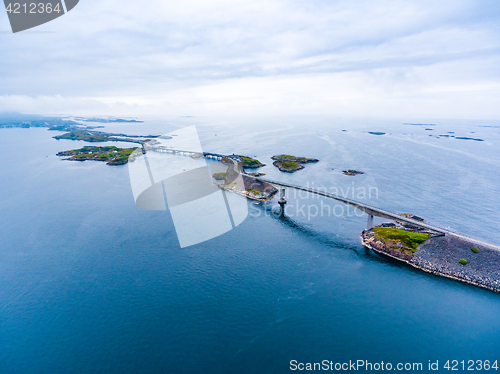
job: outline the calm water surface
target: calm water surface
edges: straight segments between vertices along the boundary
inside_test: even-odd
[[[360,244],[359,235],[367,220],[354,214],[308,215],[308,207],[334,203],[309,196],[289,195],[290,217],[281,220],[268,213],[275,201],[263,207],[250,204],[250,217],[233,231],[195,246],[180,249],[169,213],[145,211],[135,207],[126,166],[110,167],[102,163],[64,162],[54,155],[59,151],[81,147],[85,143],[51,139],[56,134],[43,129],[0,129],[0,210],[0,373],[287,373],[292,359],[302,362],[365,360],[373,362],[419,362],[457,360],[500,360],[500,294],[427,274],[369,252]],[[498,122],[453,121],[438,120],[422,122],[436,126],[412,126],[396,120],[277,118],[247,119],[181,118],[160,120],[152,119],[140,124],[108,124],[107,130],[134,133],[165,133],[196,123],[205,151],[251,155],[270,165],[260,170],[270,178],[337,191],[394,212],[409,212],[425,217],[430,223],[499,244],[500,178],[500,130]],[[294,174],[283,174],[271,165],[270,155],[287,153],[319,158],[320,162]],[[351,178],[340,173],[347,168],[366,172]],[[461,140],[438,135],[479,138],[485,141]],[[371,188],[372,196],[358,194]],[[378,130],[386,135],[371,135]]]

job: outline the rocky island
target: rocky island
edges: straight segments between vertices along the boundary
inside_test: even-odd
[[[135,148],[120,148],[112,146],[100,147],[87,146],[82,148],[68,151],[64,151],[57,153],[57,156],[63,157],[64,156],[70,156],[64,160],[77,161],[100,161],[105,162],[109,165],[123,165],[127,163],[130,155],[134,152]]]
[[[346,175],[353,176],[363,174],[365,173],[363,172],[350,169],[349,170],[345,170],[341,171]]]
[[[304,169],[304,167],[302,164],[319,162],[318,159],[302,157],[296,157],[296,156],[281,154],[283,155],[276,155],[271,157],[271,159],[275,160],[273,163],[274,166],[278,167],[280,171],[285,172],[292,173],[299,170]]]
[[[234,155],[233,153],[233,156],[238,157],[243,160],[239,163],[242,168],[257,168],[262,167],[267,165],[262,163],[258,160],[247,156],[238,155]]]

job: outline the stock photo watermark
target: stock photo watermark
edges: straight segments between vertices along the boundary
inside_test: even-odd
[[[235,193],[228,192],[224,189],[231,188],[235,191],[245,191],[245,181],[237,168],[238,159],[223,155],[203,152],[195,125],[191,126],[164,135],[143,144],[143,148],[130,155],[128,164],[131,185],[136,204],[140,209],[148,210],[169,210],[172,217],[178,239],[181,247],[186,247],[206,241],[228,232],[243,222],[248,215],[248,201]],[[218,184],[214,176],[226,173],[225,183]],[[221,161],[225,159],[225,163],[208,161]]]
[[[130,155],[128,165],[131,185],[136,205],[143,210],[169,210],[181,248],[206,241],[226,233],[242,223],[249,214],[253,217],[269,215],[311,220],[316,217],[362,217],[367,213],[359,208],[360,204],[354,200],[378,199],[379,193],[377,187],[356,187],[353,182],[351,186],[325,188],[308,182],[305,186],[294,186],[260,178],[245,171],[245,156],[227,155],[203,151],[195,126],[190,126],[144,142],[140,148]],[[249,205],[249,199],[255,203]]]
[[[279,202],[272,205],[270,209],[264,209],[252,204],[249,215],[253,217],[268,216],[277,216],[284,215],[290,218],[305,219],[309,221],[314,218],[319,217],[362,217],[367,216],[365,212],[355,207],[343,203],[335,202],[335,200],[327,199],[317,194],[291,188],[287,190],[286,195],[287,201],[282,208]],[[316,192],[335,195],[345,199],[374,200],[378,199],[379,195],[379,191],[377,187],[369,186],[368,187],[362,186],[355,187],[354,183],[348,187],[338,187],[334,186],[327,188],[323,186],[317,188],[314,182],[307,182],[305,188]]]
[[[6,10],[13,34],[15,33],[33,28],[54,20],[70,11],[78,4],[79,0],[39,0],[35,1],[31,0],[4,0],[5,10]]]

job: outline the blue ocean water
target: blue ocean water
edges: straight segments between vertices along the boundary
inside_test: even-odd
[[[81,147],[85,143],[51,139],[56,133],[41,129],[0,129],[1,176],[0,195],[0,373],[290,373],[290,361],[306,362],[363,360],[401,363],[439,361],[441,366],[448,360],[500,360],[500,294],[421,272],[370,252],[360,245],[359,234],[366,225],[366,217],[345,211],[340,214],[315,214],[315,207],[333,203],[306,195],[288,194],[289,217],[280,219],[268,213],[275,202],[260,207],[249,202],[250,214],[243,224],[226,234],[197,245],[180,249],[169,212],[144,211],[135,207],[126,166],[109,167],[103,163],[64,162],[54,155],[59,151]],[[500,178],[500,135],[499,122],[436,120],[421,121],[425,126],[406,125],[407,120],[305,118],[179,118],[149,119],[144,123],[106,124],[106,130],[133,133],[164,133],[195,124],[205,151],[253,155],[269,165],[261,169],[268,178],[335,191],[394,212],[409,212],[426,218],[430,223],[499,244]],[[317,158],[322,161],[294,174],[281,173],[271,165],[270,156],[281,152]],[[352,177],[341,174],[344,169],[362,170],[365,174]],[[439,136],[470,137],[481,141]]]

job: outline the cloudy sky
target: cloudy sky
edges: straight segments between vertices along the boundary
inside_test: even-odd
[[[78,6],[64,16],[29,31],[12,34],[6,13],[0,11],[0,111],[44,113],[134,115],[301,115],[368,116],[500,119],[500,1],[424,0],[378,1],[293,0],[289,1],[185,0],[181,1],[81,0]]]

